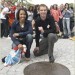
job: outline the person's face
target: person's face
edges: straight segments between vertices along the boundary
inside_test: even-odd
[[[58,8],[57,7],[56,3],[54,6],[54,9]]]
[[[4,4],[5,0],[1,0],[1,4]]]
[[[25,21],[26,15],[26,14],[24,10],[20,10],[19,17],[20,22],[21,21]]]
[[[67,3],[65,6],[67,9],[69,7]]]
[[[18,10],[20,8],[20,4],[19,3],[16,7]]]
[[[9,1],[8,4],[10,6],[13,4]]]
[[[60,6],[60,9],[63,9],[64,7],[64,5],[62,3]]]
[[[46,17],[47,13],[47,9],[44,5],[44,8],[42,5],[39,9],[39,13],[41,18],[44,20]]]
[[[8,3],[6,1],[4,4],[4,7],[7,7],[8,5]]]

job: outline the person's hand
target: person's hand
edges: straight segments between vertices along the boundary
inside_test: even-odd
[[[67,11],[67,8],[64,10]]]
[[[63,10],[66,12],[67,10],[68,9]]]
[[[59,23],[55,22],[56,25],[59,25],[57,24]]]
[[[38,56],[39,52],[39,47],[34,48],[34,51],[33,52],[35,56]]]
[[[39,50],[39,47],[36,47],[37,50]]]
[[[42,34],[44,31],[43,27],[38,27],[39,30]]]
[[[15,33],[14,32],[13,37],[15,37],[19,36],[19,33]]]
[[[7,12],[3,12],[3,15],[7,14],[5,13]]]
[[[20,44],[18,45],[18,49],[23,50],[23,46],[24,45]]]
[[[34,50],[35,51],[39,51],[39,47],[35,47]]]
[[[64,16],[59,16],[60,19],[64,18],[62,17]]]
[[[36,21],[32,20],[32,28],[35,28],[35,22]]]

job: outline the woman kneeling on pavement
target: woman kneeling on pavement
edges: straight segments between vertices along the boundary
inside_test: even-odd
[[[30,21],[27,20],[28,17],[27,12],[25,8],[20,8],[17,13],[16,15],[17,19],[13,22],[10,33],[11,40],[13,41],[13,45],[18,47],[18,49],[22,50],[23,48],[24,43],[25,44],[27,48],[25,55],[25,59],[28,60],[30,60],[30,49],[33,41],[32,32],[33,34],[32,26],[30,22]]]

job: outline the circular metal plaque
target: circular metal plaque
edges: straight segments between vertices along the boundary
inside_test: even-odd
[[[70,72],[68,68],[63,65],[59,64],[60,63],[56,63],[42,62],[35,62],[37,63],[33,63],[27,66],[24,70],[24,75],[70,75]]]

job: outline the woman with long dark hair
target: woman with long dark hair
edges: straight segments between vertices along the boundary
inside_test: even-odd
[[[30,49],[33,41],[32,32],[33,32],[31,23],[29,23],[31,22],[27,20],[28,16],[27,14],[27,10],[24,8],[20,8],[17,13],[16,18],[17,20],[14,21],[11,28],[10,35],[11,39],[13,42],[13,46],[18,46],[18,49],[23,49],[23,44],[25,44],[27,48],[25,55],[26,59],[29,60],[30,60]]]

